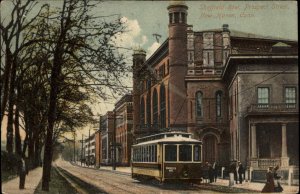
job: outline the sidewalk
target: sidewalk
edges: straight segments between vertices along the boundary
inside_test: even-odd
[[[236,188],[250,190],[254,191],[261,192],[265,184],[266,183],[250,182],[245,182],[245,181],[241,184],[234,184],[233,187]],[[293,186],[283,185],[281,184],[282,188],[283,186],[283,192],[281,193],[299,193],[299,187],[297,186]],[[229,184],[229,180],[225,179],[217,179],[217,182],[213,183],[209,183],[212,185],[221,186],[228,186]]]
[[[113,171],[115,170],[112,170],[112,166],[100,166],[100,168],[97,168],[93,165],[88,166],[83,163],[82,162],[82,166],[80,162],[76,162],[76,166],[77,165],[81,167],[92,168],[94,169],[105,170]],[[131,167],[116,167],[116,170],[115,171],[118,172],[127,173],[131,174]]]
[[[5,194],[33,194],[38,185],[41,180],[42,176],[42,167],[37,167],[36,169],[29,171],[28,175],[26,176],[25,183],[25,189],[21,190],[19,188],[19,177],[17,177],[9,181],[2,184],[2,193]]]

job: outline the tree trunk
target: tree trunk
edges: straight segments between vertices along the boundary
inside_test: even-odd
[[[40,163],[40,156],[39,158],[40,150],[40,143],[39,138],[36,138],[35,141],[34,145],[35,149],[34,158],[34,168],[38,167]]]
[[[61,58],[62,50],[64,49],[57,49],[56,54],[55,52],[53,66],[51,74],[51,82],[50,99],[48,117],[48,124],[46,138],[45,144],[44,159],[43,171],[42,184],[42,190],[45,191],[49,191],[49,184],[51,168],[52,158],[53,144],[52,140],[53,136],[53,130],[56,117],[57,94],[58,93],[59,81],[59,77],[61,70],[61,62],[62,62]]]
[[[4,83],[3,88],[1,86],[1,95],[3,90],[3,98],[1,100],[1,113],[0,118],[1,116],[1,121],[2,123],[3,116],[5,112],[5,110],[7,103],[9,91],[9,84],[11,68],[12,60],[12,55],[9,49],[7,47],[6,51],[6,55],[5,60],[6,60],[4,72],[3,76],[3,80],[1,77],[1,82]]]
[[[15,90],[14,92],[15,86],[16,68],[16,61],[14,60],[12,64],[11,75],[9,91],[9,97],[8,112],[7,131],[7,143],[6,147],[8,154],[12,154],[13,152],[13,112],[15,96]]]
[[[19,156],[23,156],[22,155],[21,140],[19,128],[19,110],[17,100],[16,101],[15,117],[15,151]]]

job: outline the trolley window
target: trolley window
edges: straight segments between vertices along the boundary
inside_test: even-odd
[[[154,162],[157,162],[157,146],[155,145],[153,146],[154,150]]]
[[[194,161],[201,161],[201,146],[199,145],[194,145]]]
[[[179,145],[179,161],[191,161],[192,159],[192,146],[190,145]]]
[[[165,161],[177,161],[177,145],[165,145]]]

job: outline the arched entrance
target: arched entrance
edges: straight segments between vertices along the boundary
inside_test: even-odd
[[[203,140],[203,162],[207,162],[212,163],[216,161],[217,161],[217,138],[212,134],[208,134],[204,136],[202,142]]]

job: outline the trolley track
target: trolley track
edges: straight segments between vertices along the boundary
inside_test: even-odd
[[[57,167],[56,165],[55,169],[59,175],[63,177],[70,185],[74,187],[79,194],[87,194],[91,193],[96,194],[105,194],[106,192],[88,183],[77,177],[72,175],[72,174],[65,170],[60,167]]]
[[[158,193],[166,194],[193,193],[202,193],[205,191],[194,186],[189,185],[173,184],[168,184],[158,185],[153,183],[152,181],[140,182],[131,178],[131,174],[125,173],[118,173],[107,170],[99,169],[100,170],[94,169],[81,167],[77,165],[72,165],[66,162],[59,165],[61,168],[58,170],[64,170],[63,172],[71,177],[75,177],[81,181],[87,184],[78,185],[75,187],[84,188],[91,188],[92,185],[97,191],[85,191],[81,193],[105,193],[118,194],[125,193],[136,194],[143,193],[147,194]],[[208,191],[207,193],[213,193]]]

